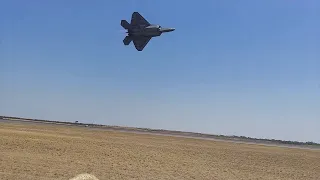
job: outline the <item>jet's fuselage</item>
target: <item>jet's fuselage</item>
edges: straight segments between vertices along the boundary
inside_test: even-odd
[[[163,33],[165,32],[169,32],[174,31],[174,28],[163,28],[159,25],[151,25],[149,26],[143,27],[139,26],[137,27],[133,27],[133,28],[128,30],[129,37],[130,36],[141,36],[154,37],[159,36]]]
[[[153,37],[161,36],[162,33],[174,31],[176,29],[172,28],[163,28],[159,25],[155,24],[151,24],[138,12],[133,12],[131,18],[131,23],[130,23],[125,20],[121,20],[120,24],[123,28],[127,30],[127,35],[123,40],[124,45],[129,45],[133,40],[133,43],[135,47],[138,51],[142,51],[148,43]]]

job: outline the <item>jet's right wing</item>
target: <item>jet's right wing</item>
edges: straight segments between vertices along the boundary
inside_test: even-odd
[[[131,20],[131,25],[134,26],[141,26],[139,25],[145,26],[149,26],[150,24],[144,17],[137,12],[133,12]]]
[[[142,51],[151,39],[153,37],[139,37],[141,38],[137,38],[133,40],[133,42],[135,46],[135,47],[138,51]]]

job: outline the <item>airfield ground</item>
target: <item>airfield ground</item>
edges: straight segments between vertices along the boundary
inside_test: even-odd
[[[237,143],[178,137],[111,131],[81,127],[56,125],[52,124],[16,123],[0,122],[0,180],[16,180],[21,179],[68,180],[79,174],[86,173],[92,174],[100,180],[115,179],[119,180],[134,179],[165,179],[238,180],[254,179],[259,180],[319,180],[320,174],[320,150],[314,149],[301,149]]]

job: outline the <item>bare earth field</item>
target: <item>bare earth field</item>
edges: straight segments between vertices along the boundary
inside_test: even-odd
[[[134,179],[169,179],[230,180],[245,180],[249,179],[264,180],[320,180],[320,150],[313,150],[276,147],[271,147],[262,145],[246,144],[217,141],[165,136],[129,133],[70,126],[70,127],[47,124],[7,123],[1,122],[0,127],[0,180],[41,180],[68,180],[82,173],[89,173],[101,180],[115,179],[119,180]]]

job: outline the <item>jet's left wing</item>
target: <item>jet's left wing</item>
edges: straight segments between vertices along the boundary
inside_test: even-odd
[[[151,24],[138,12],[133,12],[131,19],[131,25],[134,26],[145,26],[143,27],[148,26]]]
[[[137,38],[133,40],[133,42],[135,46],[135,47],[138,51],[142,51],[151,39],[153,37],[139,37],[141,38]]]

